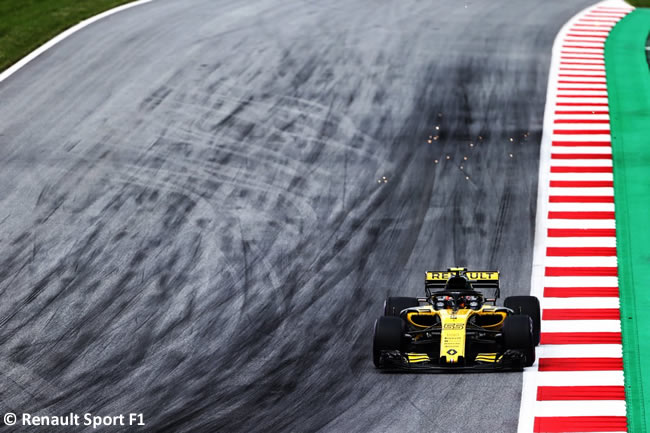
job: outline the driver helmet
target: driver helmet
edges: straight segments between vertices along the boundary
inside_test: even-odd
[[[463,308],[467,308],[476,310],[480,309],[480,308],[483,303],[482,297],[479,295],[464,295],[466,296],[461,296],[462,300]],[[461,303],[459,300],[459,304]]]
[[[460,275],[456,275],[449,278],[445,286],[445,290],[449,291],[472,290],[474,289],[471,284],[467,278]]]

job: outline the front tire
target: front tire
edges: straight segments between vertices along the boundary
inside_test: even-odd
[[[532,319],[526,315],[514,315],[506,317],[502,330],[503,340],[505,348],[509,350],[515,350],[520,351],[525,355],[524,366],[527,367],[532,366],[535,361],[535,348],[533,332],[533,326]]]
[[[540,341],[541,320],[540,305],[538,298],[531,296],[513,296],[505,299],[504,306],[513,310],[516,315],[527,315],[532,319],[533,325],[533,337],[535,346],[539,345]]]
[[[400,351],[403,343],[403,337],[405,328],[404,321],[398,317],[382,316],[377,319],[375,323],[373,341],[373,361],[376,368],[381,368],[381,351],[386,350],[391,350]]]

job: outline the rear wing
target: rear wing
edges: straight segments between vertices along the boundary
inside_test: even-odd
[[[497,299],[500,295],[499,282],[499,271],[469,271],[465,268],[449,268],[445,271],[427,271],[425,274],[425,288],[428,292],[434,290],[440,290],[444,289],[448,279],[455,275],[465,276],[475,289],[495,289]]]

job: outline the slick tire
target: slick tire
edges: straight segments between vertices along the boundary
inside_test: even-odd
[[[540,340],[541,317],[539,300],[533,296],[513,296],[505,299],[504,306],[513,310],[518,315],[527,315],[533,320],[533,337],[535,346],[539,345]]]
[[[382,368],[380,356],[382,350],[401,350],[402,346],[405,327],[403,320],[398,317],[382,316],[377,319],[374,326],[373,347],[373,361],[376,368]]]
[[[385,300],[384,307],[384,316],[392,316],[399,317],[402,310],[407,308],[416,307],[420,305],[420,304],[417,298],[405,297],[390,297]]]
[[[526,315],[515,315],[506,317],[502,330],[503,340],[506,349],[520,351],[525,355],[524,366],[528,367],[533,365],[535,361],[535,349],[533,333],[533,323],[532,318]]]

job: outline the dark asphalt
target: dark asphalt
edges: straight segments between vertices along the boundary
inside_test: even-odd
[[[516,432],[522,374],[390,375],[373,370],[370,351],[372,326],[387,294],[421,295],[425,269],[458,265],[502,270],[503,295],[528,293],[532,258],[539,145],[550,55],[554,36],[565,21],[591,1],[252,0],[245,2],[208,0],[156,1],[95,23],[51,50],[0,85],[0,410],[55,415],[91,412],[103,415],[142,412],[149,431],[296,432]],[[124,427],[102,430],[111,432],[135,430]]]

